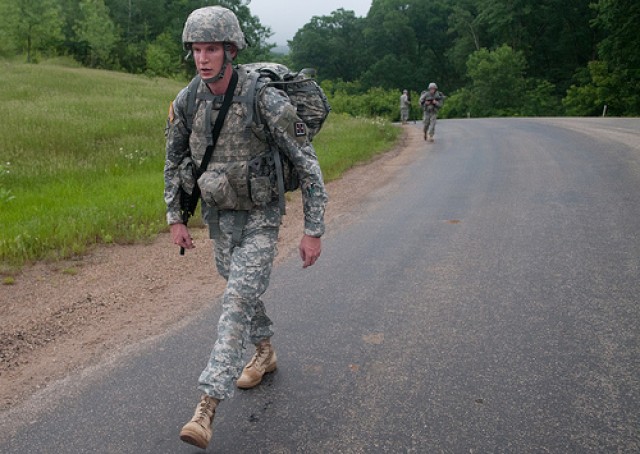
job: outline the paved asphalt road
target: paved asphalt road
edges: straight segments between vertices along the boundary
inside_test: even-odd
[[[323,256],[315,267],[302,271],[296,259],[276,268],[265,299],[276,326],[279,369],[255,390],[241,392],[219,409],[210,453],[640,453],[640,240],[640,119],[559,120],[488,119],[440,121],[435,144],[425,146],[391,184],[371,194],[354,223],[332,227],[325,240]],[[207,356],[219,313],[214,302],[206,315],[105,365],[62,383],[18,412],[28,423],[0,445],[1,453],[196,453],[202,451],[179,442],[178,431],[191,415],[199,394],[193,386]],[[30,416],[31,409],[44,406],[48,410]]]

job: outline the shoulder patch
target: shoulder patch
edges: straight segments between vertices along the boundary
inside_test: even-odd
[[[297,121],[299,122],[295,122],[294,129],[295,136],[298,137],[306,136],[307,134],[307,128],[305,123],[301,121]]]

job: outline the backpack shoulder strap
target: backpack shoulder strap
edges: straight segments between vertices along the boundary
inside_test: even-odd
[[[196,75],[191,81],[188,86],[187,91],[187,104],[185,113],[187,122],[186,126],[189,132],[192,128],[193,118],[196,108],[196,98],[197,92],[201,79],[199,75]]]
[[[258,105],[259,97],[259,92],[268,84],[261,78],[261,74],[257,71],[253,71],[248,74],[248,79],[249,87],[247,91],[247,97],[246,101],[247,107],[246,127],[250,127],[254,124],[258,125],[262,124],[262,119],[259,113]]]
[[[261,94],[270,84],[269,80],[264,78],[259,72],[255,71],[249,74],[250,82],[251,86],[249,87],[248,94],[249,98],[248,103],[248,112],[247,127],[251,127],[252,124],[263,125],[263,130],[270,149],[273,154],[273,159],[275,166],[278,195],[279,207],[281,215],[285,215],[286,211],[284,175],[282,159],[283,157],[268,128],[263,124],[263,120],[260,114],[258,106],[259,99]]]

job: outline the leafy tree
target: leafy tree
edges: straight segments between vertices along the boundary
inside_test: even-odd
[[[530,116],[549,115],[559,114],[560,104],[559,98],[555,93],[555,85],[545,80],[526,77],[527,64],[522,51],[515,51],[506,45],[502,45],[493,52],[483,48],[473,53],[467,61],[468,73],[471,83],[468,89],[458,90],[447,100],[443,114],[450,117],[457,116],[495,116],[526,115]]]
[[[477,19],[479,25],[484,29],[487,40],[483,45],[494,48],[506,43],[513,49],[522,52],[528,64],[527,71],[529,76],[548,80],[558,86],[557,94],[564,93],[576,67],[585,65],[592,57],[595,47],[595,36],[588,23],[593,17],[593,12],[589,6],[591,0],[505,0],[480,0],[477,5],[479,13]]]
[[[107,8],[104,3],[104,0],[81,0],[79,5],[80,15],[76,22],[74,29],[77,37],[77,41],[86,45],[87,51],[84,60],[87,65],[91,67],[107,67],[110,62],[110,57],[115,45],[119,38],[118,30],[111,19]]]
[[[366,19],[363,35],[367,48],[367,53],[370,64],[363,77],[367,82],[366,86],[377,81],[376,86],[402,88],[418,91],[424,88],[429,81],[437,80],[444,86],[452,79],[456,79],[446,57],[446,52],[449,41],[447,19],[451,9],[447,3],[439,0],[374,0]],[[384,74],[380,63],[381,59],[387,62],[395,62],[397,66],[387,67]]]
[[[453,92],[447,99],[439,113],[439,117],[444,118],[462,118],[470,115],[470,103],[471,95],[469,89],[465,88],[461,88]]]
[[[0,56],[13,56],[17,52],[18,46],[17,38],[14,32],[14,26],[16,14],[14,2],[11,0],[0,0],[0,36],[4,37],[4,39],[0,39]]]
[[[571,85],[567,91],[567,95],[562,101],[566,114],[573,116],[593,116],[602,111],[603,105],[607,103],[601,97],[603,91],[595,85],[604,83],[607,77],[607,71],[606,66],[601,62],[594,61],[589,63],[588,67],[578,70],[575,77],[578,83]]]
[[[619,68],[632,68],[640,71],[640,35],[637,30],[640,19],[640,3],[634,0],[599,0],[594,5],[597,15],[593,22],[595,26],[603,31],[604,36],[598,46],[599,56],[613,66]]]
[[[366,20],[366,24],[363,34],[370,51],[370,56],[376,55],[380,56],[393,55],[399,58],[403,56],[416,57],[418,49],[418,42],[415,31],[411,24],[411,16],[418,12],[410,11],[412,4],[398,0],[374,0]]]
[[[449,28],[448,18],[451,13],[453,2],[438,0],[425,1],[421,0],[412,0],[408,5],[406,10],[416,37],[417,43],[415,54],[406,56],[414,61],[414,83],[408,87],[417,91],[424,90],[429,83],[434,81],[438,83],[439,87],[445,91],[458,84],[461,79],[447,57],[447,51],[451,44],[451,40],[448,33]]]
[[[466,5],[461,3],[454,6],[451,13],[448,18],[448,33],[452,40],[446,54],[457,73],[464,74],[466,67],[466,61],[469,55],[482,47],[482,37],[481,28],[478,22],[478,14],[475,7],[475,3],[470,3]]]
[[[56,0],[0,0],[0,12],[3,16],[0,18],[1,28],[8,33],[4,37],[14,43],[6,48],[16,48],[20,51],[25,53],[27,62],[32,62],[35,52],[47,52],[53,50],[63,38],[62,29],[63,22],[59,5]]]
[[[531,116],[553,116],[561,113],[561,103],[560,99],[556,94],[556,88],[553,84],[546,80],[541,80],[533,78],[528,78],[525,82],[525,90],[524,103],[519,113],[520,115]]]
[[[169,32],[164,32],[157,37],[155,41],[147,46],[145,54],[146,62],[146,73],[153,76],[168,77],[172,77],[181,72],[182,64],[180,57],[181,51],[181,46],[173,38]]]
[[[328,16],[314,16],[309,23],[302,27],[289,42],[291,52],[290,56],[293,66],[298,68],[311,67],[319,69],[319,79],[340,79],[346,81],[354,81],[366,66],[363,58],[362,37],[362,20],[356,17],[354,12],[345,10],[341,8],[333,12]]]
[[[372,64],[367,71],[362,74],[361,79],[363,86],[368,88],[377,87],[392,89],[400,86],[404,87],[415,83],[415,78],[413,72],[399,72],[393,71],[399,68],[407,67],[410,63],[406,61],[401,61],[395,54],[386,54]]]
[[[159,2],[155,0],[105,0],[114,21],[122,31],[121,40],[116,49],[118,61],[126,71],[136,73],[144,72],[149,69],[153,72],[159,69],[157,65],[167,67],[159,61],[164,59],[169,66],[175,66],[167,62],[168,52],[176,52],[175,59],[181,62],[185,54],[181,49],[181,39],[183,26],[189,14],[195,9],[212,4],[217,4],[229,8],[236,14],[250,46],[239,55],[239,62],[266,59],[272,46],[266,44],[266,40],[271,34],[269,28],[262,26],[258,18],[250,14],[247,0],[226,0],[214,2],[204,2],[200,0],[182,0]],[[194,68],[192,63],[180,63],[180,73],[192,76]],[[147,62],[153,62],[154,68],[146,68]],[[169,41],[174,41],[175,45],[171,45]],[[148,50],[149,45],[153,48]]]
[[[600,59],[604,62],[609,73],[609,77],[599,83],[594,78],[593,81],[596,85],[604,90],[613,83],[617,88],[615,98],[605,96],[605,102],[614,109],[612,113],[620,115],[640,115],[640,51],[640,34],[638,34],[638,24],[640,20],[640,3],[634,0],[600,0],[594,5],[598,15],[593,24],[599,29],[603,31],[604,37],[598,45],[598,52]],[[590,66],[591,71],[596,66]]]
[[[597,15],[592,24],[597,32],[603,36],[598,45],[598,60],[594,59],[587,66],[576,70],[573,84],[567,91],[563,104],[568,115],[600,115],[607,105],[607,112],[612,115],[640,115],[640,56],[638,52],[640,41],[637,31],[637,25],[640,20],[640,6],[637,2],[629,0],[614,1],[610,0],[600,0],[592,6]]]
[[[526,47],[529,41],[529,32],[527,28],[527,24],[532,21],[540,9],[546,6],[538,2],[538,8],[534,8],[534,3],[530,0],[479,0],[478,5],[479,15],[478,17],[479,21],[487,30],[493,41],[490,45],[506,43],[511,49],[521,50]]]
[[[473,53],[469,58],[467,64],[469,77],[471,81],[469,104],[472,116],[511,115],[518,114],[524,102],[526,85],[524,75],[526,63],[522,52],[512,50],[509,46],[504,45],[493,51],[482,49]]]
[[[605,62],[599,61],[594,61],[589,63],[586,70],[578,71],[578,77],[581,81],[569,88],[566,96],[562,101],[568,115],[589,116],[601,115],[607,105],[607,112],[611,115],[637,115],[640,111],[638,107],[638,92],[640,85],[626,78],[628,73],[624,71],[616,72],[611,70]],[[635,85],[635,91],[632,90]]]

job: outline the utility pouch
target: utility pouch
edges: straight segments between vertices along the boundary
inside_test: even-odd
[[[190,195],[193,191],[196,181],[194,173],[194,165],[191,156],[186,156],[181,162],[178,168],[178,174],[180,178],[181,187],[183,191]]]
[[[214,206],[221,210],[229,210],[237,208],[238,200],[237,193],[231,185],[225,173],[206,171],[198,180],[198,184],[201,190],[203,200],[209,205]]]
[[[271,179],[267,176],[258,176],[250,179],[250,184],[251,198],[253,202],[257,205],[264,205],[268,203],[272,200],[272,186]]]

